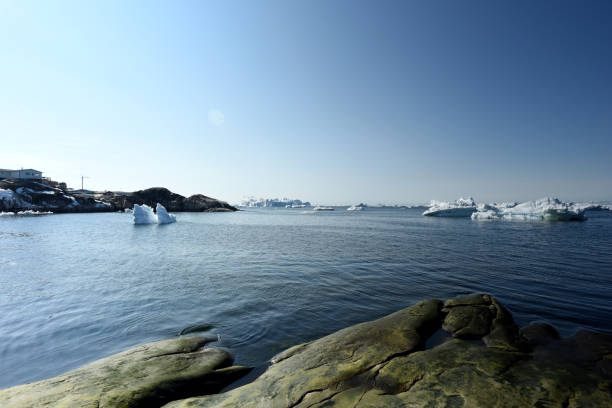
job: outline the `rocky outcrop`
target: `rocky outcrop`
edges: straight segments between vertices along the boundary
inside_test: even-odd
[[[151,207],[155,207],[157,203],[162,204],[168,211],[175,212],[185,212],[236,211],[236,209],[227,203],[200,194],[187,197],[174,193],[165,188],[158,187],[137,191],[127,195],[120,195],[110,192],[106,193],[104,197],[118,209],[129,208],[133,208],[134,204],[145,204]]]
[[[10,211],[15,212],[28,210],[39,211],[50,211],[56,213],[87,212],[106,212],[115,211],[114,206],[110,203],[90,195],[78,195],[53,185],[58,183],[48,184],[40,181],[22,180],[5,180],[0,183],[0,211]]]
[[[101,193],[87,193],[77,192],[63,188],[57,183],[45,181],[15,180],[5,180],[0,183],[0,211],[10,211],[15,212],[28,210],[41,211],[50,211],[56,213],[87,212],[110,212],[133,208],[134,204],[145,204],[155,208],[157,203],[162,204],[168,211],[175,212],[189,211],[196,212],[236,211],[236,209],[225,202],[201,195],[194,195],[186,198],[167,189],[159,187],[128,193],[105,192]]]
[[[592,407],[612,406],[612,336],[581,332],[564,341],[548,331],[530,327],[519,330],[508,311],[492,297],[483,294],[445,301],[428,300],[378,320],[345,329],[313,342],[293,347],[273,359],[270,368],[253,382],[225,393],[170,402],[165,408],[204,407],[284,407],[290,408],[331,407]],[[441,343],[426,349],[425,343],[435,331],[433,338],[444,338]]]
[[[157,407],[166,402],[165,408],[224,407],[264,408],[383,407],[538,407],[542,408],[601,407],[612,406],[612,335],[581,331],[563,340],[551,325],[536,324],[519,329],[509,312],[493,296],[475,295],[445,301],[427,300],[377,320],[356,325],[311,342],[295,346],[274,357],[265,372],[248,384],[218,394],[221,387],[247,371],[245,367],[229,367],[228,353],[220,349],[202,347],[206,340],[189,338],[147,345],[101,360],[57,378],[0,391],[0,405],[10,407],[58,406],[133,407]]]
[[[51,379],[0,390],[0,406],[7,408],[75,408],[79,407],[120,408],[159,407],[169,401],[191,396],[217,392],[225,386],[246,374],[251,369],[244,367],[231,366],[232,356],[228,351],[213,347],[206,347],[206,343],[210,340],[202,337],[190,337],[156,342],[137,347],[95,362],[81,368]]]

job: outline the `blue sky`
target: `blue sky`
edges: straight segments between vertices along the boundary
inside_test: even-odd
[[[612,200],[612,3],[608,1],[460,1],[332,1],[174,1],[0,1],[0,168],[32,167],[76,187],[82,173],[91,189],[129,190],[161,185],[183,194],[202,193],[234,202],[245,196],[294,197],[325,204],[355,203],[414,203],[472,195],[478,200],[525,200],[551,195],[568,200]]]

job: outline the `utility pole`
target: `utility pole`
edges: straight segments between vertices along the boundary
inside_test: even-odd
[[[85,178],[89,178],[91,177],[81,175],[81,190],[83,193],[84,187],[84,180]]]

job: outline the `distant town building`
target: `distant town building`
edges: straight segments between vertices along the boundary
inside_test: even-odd
[[[21,169],[17,170],[5,169],[0,169],[0,179],[34,179],[38,180],[42,179],[42,172],[37,170],[31,169]]]

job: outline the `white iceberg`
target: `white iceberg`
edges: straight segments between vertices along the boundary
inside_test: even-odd
[[[489,204],[479,205],[476,211],[470,217],[475,220],[495,220],[499,219],[508,220],[535,220],[558,221],[566,221],[585,220],[584,212],[586,207],[577,206],[572,203],[566,203],[556,198],[547,197],[537,200],[530,201],[518,204],[507,203],[503,203],[499,205]]]
[[[447,217],[464,217],[468,218],[477,211],[477,203],[470,197],[467,199],[461,198],[453,202],[431,201],[430,206],[422,215],[426,216]]]
[[[135,204],[133,210],[133,220],[134,224],[140,225],[147,224],[156,224],[158,221],[157,217],[153,211],[153,209],[145,204],[141,205]]]
[[[164,206],[159,203],[157,203],[156,208],[157,217],[159,225],[160,224],[167,224],[176,222],[176,216],[172,215],[168,213]]]
[[[583,202],[585,203],[576,203],[571,205],[572,209],[576,211],[612,211],[612,205],[609,205],[601,203],[587,202]]]
[[[347,211],[360,211],[367,207],[367,204],[363,203],[359,203],[358,205],[353,205],[347,208]]]
[[[152,208],[145,204],[139,205],[135,204],[132,212],[133,214],[133,220],[134,224],[142,225],[149,224],[165,224],[172,223],[176,222],[176,217],[173,215],[168,213],[164,206],[157,202],[156,209],[156,214]]]

